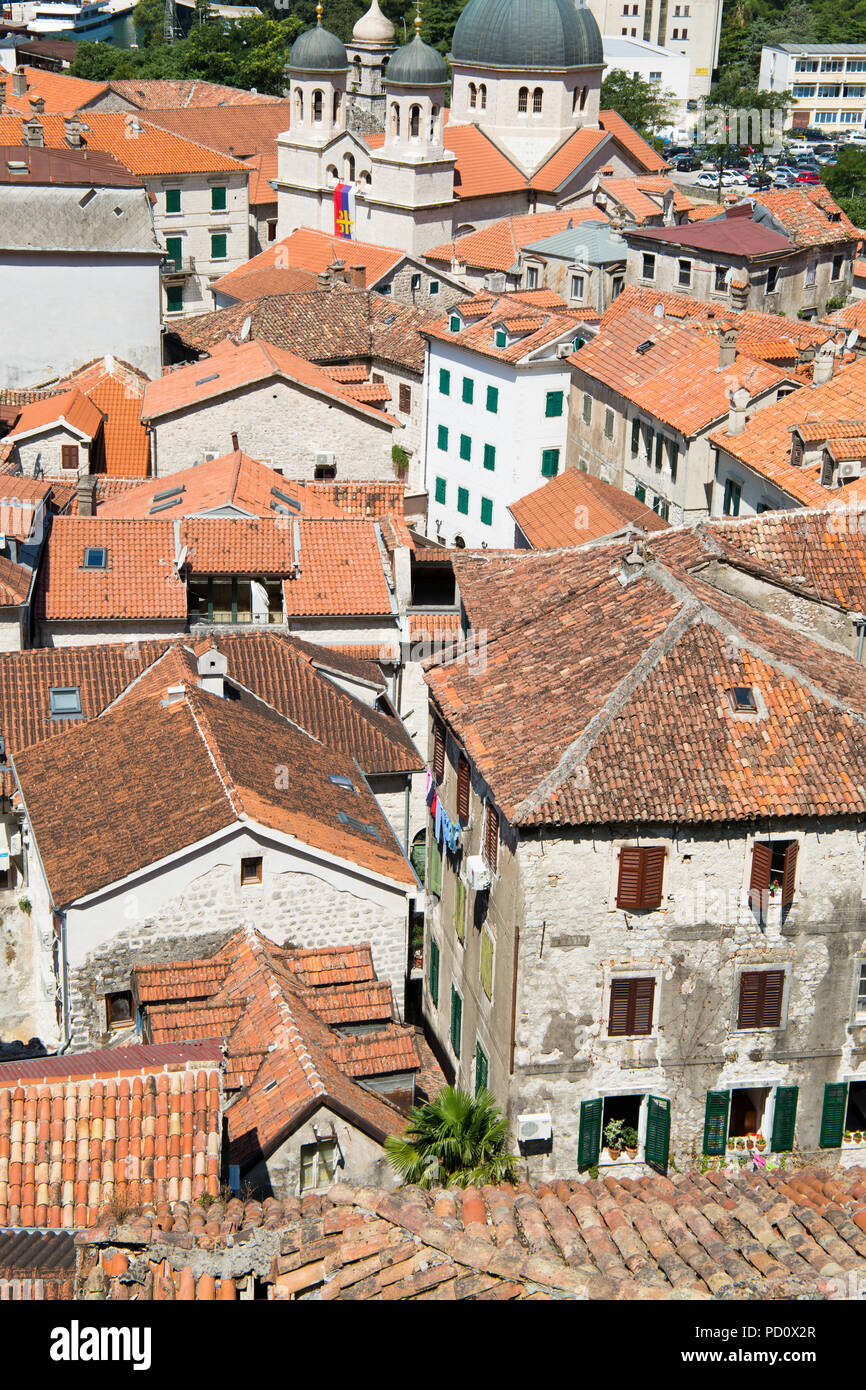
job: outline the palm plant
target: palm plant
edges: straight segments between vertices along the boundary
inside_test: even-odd
[[[411,1109],[407,1127],[403,1134],[389,1136],[385,1142],[385,1150],[392,1165],[406,1183],[428,1188],[436,1186],[478,1186],[516,1180],[518,1159],[504,1149],[507,1124],[491,1093],[484,1088],[474,1097],[455,1087],[445,1087],[430,1103]]]

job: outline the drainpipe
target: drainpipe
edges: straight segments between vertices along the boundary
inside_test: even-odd
[[[410,819],[410,801],[412,773],[407,774],[407,782],[405,792],[404,817],[404,851],[407,858],[409,858],[410,850],[409,841]]]
[[[858,644],[857,659],[858,663],[862,663],[864,643],[864,638],[866,638],[866,614],[860,613],[855,613],[851,615],[852,621],[858,633]]]

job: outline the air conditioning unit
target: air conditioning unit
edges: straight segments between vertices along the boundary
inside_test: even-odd
[[[574,350],[573,342],[558,344],[556,348],[556,357],[561,360],[566,359],[572,355]]]
[[[11,833],[9,840],[9,852],[13,855],[20,856],[22,852],[22,837],[20,831]]]
[[[334,468],[336,465],[336,457],[335,453],[318,451],[315,455],[315,466],[318,468]]]
[[[204,451],[203,458],[204,462],[214,461],[218,456],[217,452],[212,450]]]
[[[466,862],[465,870],[468,886],[474,891],[482,891],[488,888],[491,882],[491,875],[489,867],[482,856],[478,855],[469,857]]]
[[[522,1144],[533,1142],[549,1142],[552,1138],[552,1121],[549,1114],[526,1114],[518,1116],[518,1128],[517,1132],[518,1142]]]
[[[500,272],[493,272],[487,274],[484,278],[484,287],[488,292],[501,293],[506,290],[506,277],[504,273]]]
[[[840,483],[842,480],[860,477],[862,466],[860,461],[847,461],[839,464],[838,473]]]

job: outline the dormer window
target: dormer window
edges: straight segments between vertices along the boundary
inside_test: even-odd
[[[450,330],[454,333],[460,333],[462,325],[460,316],[456,314],[450,315]]]
[[[735,713],[758,713],[758,708],[753,687],[733,687],[728,693]]]
[[[80,692],[79,687],[70,687],[66,688],[50,688],[49,693],[49,710],[52,718],[72,718],[81,717],[82,711]]]
[[[103,547],[89,546],[84,549],[83,567],[88,570],[101,569],[107,569],[107,549]]]
[[[505,330],[501,328],[496,330],[495,335],[495,346],[500,349],[504,349],[507,345],[508,338]]]
[[[802,464],[804,455],[804,446],[802,438],[795,432],[792,437],[791,454],[791,462],[792,466],[799,466]]]

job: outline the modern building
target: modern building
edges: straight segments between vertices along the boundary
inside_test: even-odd
[[[866,44],[806,44],[790,43],[762,47],[758,88],[771,92],[790,91],[794,99],[787,115],[787,124],[794,129],[809,127],[826,128],[828,139],[838,139],[853,131],[862,131],[866,122]]]
[[[631,23],[632,16],[622,15],[623,37],[608,32],[603,35],[604,58],[608,74],[613,70],[619,70],[655,86],[660,94],[671,99],[671,123],[662,133],[675,140],[687,137],[690,133],[686,123],[692,84],[689,55],[685,49],[677,50],[643,40],[636,36],[626,36],[626,31],[637,27]]]
[[[701,98],[708,95],[717,64],[722,16],[722,0],[691,0],[687,3],[672,4],[664,0],[586,0],[604,35],[639,41],[643,45],[664,49],[671,57],[685,59],[688,66],[688,100],[694,109]],[[609,66],[626,66],[613,63],[606,51],[605,58]]]

